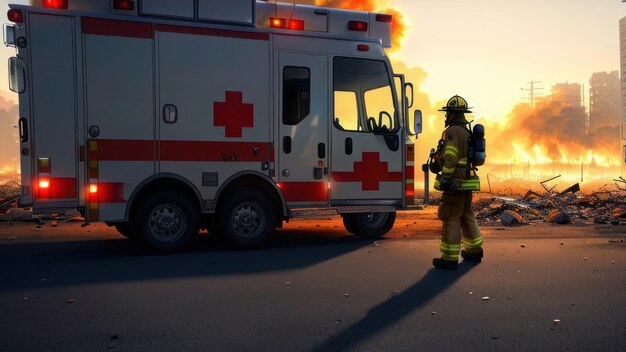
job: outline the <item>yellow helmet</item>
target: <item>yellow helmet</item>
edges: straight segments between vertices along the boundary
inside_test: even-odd
[[[453,111],[466,113],[471,113],[470,109],[466,100],[458,95],[456,95],[451,98],[448,101],[445,107],[443,107],[438,111]]]

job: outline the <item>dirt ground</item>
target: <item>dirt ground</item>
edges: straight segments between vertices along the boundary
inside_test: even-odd
[[[22,243],[68,241],[92,239],[94,240],[124,238],[113,228],[101,223],[84,224],[80,222],[44,221],[40,223],[32,222],[0,222],[0,242],[18,242]],[[560,225],[551,223],[532,223],[516,226],[506,227],[499,224],[482,225],[481,230],[484,237],[489,238],[576,238],[593,237],[614,238],[618,240],[626,238],[626,226],[577,224]],[[332,239],[352,236],[345,230],[340,216],[321,216],[316,218],[298,219],[293,219],[288,223],[284,223],[282,228],[277,231],[276,237],[278,241],[289,239],[316,240]],[[440,237],[441,223],[436,216],[437,206],[428,206],[421,210],[402,211],[398,213],[394,227],[384,238],[389,239],[436,239]],[[204,230],[201,236],[212,236]]]

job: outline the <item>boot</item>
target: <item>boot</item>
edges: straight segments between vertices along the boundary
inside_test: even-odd
[[[437,269],[452,270],[456,270],[458,267],[458,262],[456,261],[451,261],[445,260],[441,258],[434,258],[432,264],[433,262],[433,266]]]
[[[468,253],[464,250],[461,251],[461,255],[464,260],[464,261],[473,262],[481,262],[483,255],[483,251],[481,248],[481,251],[476,253]]]

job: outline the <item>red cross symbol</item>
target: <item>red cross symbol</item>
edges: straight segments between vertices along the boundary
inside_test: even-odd
[[[380,182],[402,182],[402,172],[388,172],[388,162],[380,160],[380,153],[376,152],[363,152],[361,161],[354,162],[354,172],[334,172],[332,175],[333,182],[361,182],[363,191],[376,191],[380,190]]]
[[[225,94],[225,102],[214,102],[214,126],[218,126],[225,127],[225,137],[230,138],[241,138],[243,127],[253,127],[253,104],[247,104],[243,103],[242,92],[226,91]]]

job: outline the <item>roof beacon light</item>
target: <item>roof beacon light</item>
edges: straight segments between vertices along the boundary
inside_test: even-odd
[[[289,20],[288,24],[288,28],[294,30],[304,30],[304,21],[302,20]]]
[[[42,2],[42,6],[46,8],[59,9],[68,9],[68,0],[43,0]]]
[[[349,30],[356,31],[360,31],[364,32],[368,30],[368,23],[363,21],[349,21]]]
[[[124,10],[133,11],[134,9],[134,1],[126,0],[114,0],[114,9],[119,10]]]
[[[392,15],[384,14],[377,14],[376,17],[376,21],[381,22],[385,22],[389,23],[392,22]]]
[[[23,23],[24,20],[22,11],[17,9],[9,9],[7,13],[8,20],[15,23]]]

